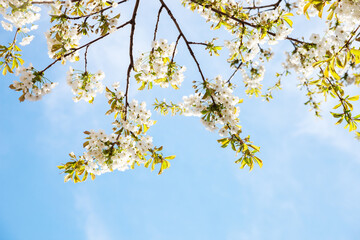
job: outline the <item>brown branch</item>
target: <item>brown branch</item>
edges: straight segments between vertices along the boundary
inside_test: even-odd
[[[73,20],[77,20],[83,18],[87,18],[94,15],[101,13],[114,7],[110,6],[105,8],[99,11],[91,13],[86,15],[74,17],[70,17],[66,15],[64,16],[66,19]],[[32,4],[53,4],[57,1],[33,1]],[[117,3],[120,4],[127,2],[129,0],[122,0]],[[74,0],[71,2],[79,2],[79,0]],[[64,2],[59,2],[62,4],[66,3],[63,1]]]
[[[208,44],[201,42],[189,42],[189,44],[194,45],[201,45],[208,46]]]
[[[106,34],[95,39],[77,48],[73,49],[72,50],[72,51],[62,56],[62,57],[66,57],[85,47],[89,46],[94,43],[104,38],[109,35],[111,34],[109,33]],[[59,58],[55,60],[41,71],[39,72],[44,72],[51,67],[56,63],[61,60],[61,57],[59,57]],[[131,20],[117,27],[117,29],[123,28],[124,27],[129,24],[131,24]]]
[[[76,17],[72,17],[66,16],[66,19],[73,20],[75,20],[83,18],[87,18],[94,15],[101,13],[114,7],[110,6],[108,7],[107,7],[103,9],[102,9],[99,11],[95,12],[85,15]],[[118,4],[121,4],[126,2],[129,0],[125,0],[118,2]]]
[[[352,39],[356,34],[356,32],[360,29],[360,25],[358,26],[357,27],[357,28],[351,32],[351,37],[349,38],[338,52],[337,54],[341,52],[345,47],[347,48]]]
[[[178,43],[181,37],[181,35],[179,34],[176,41],[175,46],[173,51],[172,56],[170,63],[174,63],[173,62],[175,55],[176,50],[178,45]]]
[[[176,29],[177,27],[179,33],[183,39],[184,40],[189,52],[196,64],[199,72],[204,83],[206,83],[206,80],[199,63],[191,47],[189,42],[184,34],[181,29],[176,19],[169,8],[168,7],[163,0],[159,0],[164,7],[167,11],[168,14],[176,26]]]
[[[198,5],[203,6],[220,15],[224,16],[233,20],[244,25],[245,25],[249,26],[253,28],[257,28],[261,27],[261,26],[253,24],[235,17],[234,16],[230,16],[226,13],[214,8],[211,6],[205,5],[205,6],[200,3],[197,2],[197,0],[189,0],[192,2]],[[299,40],[291,37],[286,37],[286,39],[291,41],[294,42],[302,44],[311,44],[304,41]],[[269,31],[267,32],[269,35],[276,36],[276,34],[272,32]]]
[[[178,30],[179,34],[183,39],[187,47],[189,52],[197,66],[199,72],[201,76],[204,86],[205,88],[207,84],[207,82],[201,68],[199,63],[191,47],[190,43],[187,39],[180,27],[176,19],[169,8],[168,7],[165,3],[164,0],[159,0],[166,10],[167,10],[168,14],[176,26],[176,27]],[[212,95],[210,93],[210,97],[214,105],[216,105],[216,102]],[[219,115],[221,118],[221,113],[219,110]]]
[[[244,62],[240,62],[239,66],[238,66],[232,74],[227,81],[227,83],[231,83],[230,82],[237,72],[241,67],[243,63]]]
[[[133,42],[135,30],[136,21],[136,17],[140,1],[141,0],[136,0],[131,20],[127,23],[130,23],[131,25],[130,39],[129,48],[129,55],[130,61],[127,72],[127,77],[125,95],[125,105],[124,120],[126,120],[127,116],[127,109],[129,104],[128,101],[128,94],[130,81],[130,77],[131,71],[133,68],[134,63],[133,56]],[[121,131],[117,136],[116,140],[111,146],[109,150],[110,154],[112,154],[113,150],[121,135]]]
[[[258,10],[262,8],[269,8],[273,7],[275,9],[279,6],[282,1],[283,0],[278,0],[276,3],[272,4],[259,6],[255,6],[255,3],[253,7],[244,7],[241,9],[247,9],[252,10],[256,9]]]
[[[17,43],[16,42],[16,39],[18,34],[20,30],[20,28],[18,28],[17,27],[16,32],[13,39],[13,44]]]
[[[87,73],[87,57],[88,49],[90,45],[88,45],[87,47],[86,45],[84,57],[85,65],[85,73]]]
[[[53,4],[57,2],[55,0],[53,1],[33,1],[30,3],[35,4],[39,4],[37,5],[42,4]],[[71,2],[78,2],[82,0],[80,0],[71,0]],[[63,4],[66,2],[64,1],[60,1],[61,4]]]
[[[158,12],[157,17],[155,28],[154,33],[153,41],[157,40],[156,39],[158,29],[158,25],[159,23],[160,17],[163,7],[163,5],[160,6],[162,7],[160,7]]]
[[[348,111],[348,109],[345,103],[344,104],[345,100],[338,92],[338,90],[337,85],[334,85],[334,84],[329,77],[326,77],[325,74],[324,70],[320,67],[321,72],[326,80],[331,86],[331,87],[340,101],[341,105],[342,105],[345,116],[347,116],[349,120],[348,122],[349,124],[352,119],[351,116]]]
[[[128,67],[127,74],[126,88],[125,95],[125,119],[126,121],[127,109],[129,104],[128,101],[128,93],[130,82],[130,77],[132,68],[133,70],[134,64],[133,51],[134,37],[136,21],[136,17],[140,1],[141,0],[136,0],[131,20],[130,19],[131,29],[130,35],[129,52],[130,62]]]

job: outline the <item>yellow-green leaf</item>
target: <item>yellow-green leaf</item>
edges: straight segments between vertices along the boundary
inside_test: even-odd
[[[359,95],[358,95],[351,97],[346,100],[352,101],[356,101],[359,100]]]
[[[90,172],[91,179],[94,180],[96,178],[95,174],[91,173]]]
[[[166,159],[171,160],[175,158],[177,156],[175,155],[170,155],[172,156],[168,156],[163,159]]]

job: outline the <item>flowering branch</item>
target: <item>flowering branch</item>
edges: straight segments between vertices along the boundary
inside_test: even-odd
[[[87,47],[100,40],[104,38],[109,35],[111,34],[109,33],[106,34],[95,39],[77,48],[71,50],[70,52],[63,55],[64,58],[71,55],[72,54],[81,49],[85,47]],[[61,58],[59,58],[55,60],[50,64],[42,70],[39,72],[44,72],[53,66],[53,65],[61,60]],[[120,29],[128,25],[129,24],[131,24],[131,20],[117,27],[116,28],[116,29]]]
[[[224,16],[235,21],[244,25],[245,25],[249,26],[253,28],[257,28],[261,27],[261,26],[253,24],[235,17],[233,16],[228,15],[227,13],[219,10],[215,8],[210,5],[203,5],[196,0],[188,0],[198,5],[203,6],[218,14],[222,16]],[[286,37],[287,40],[301,44],[311,44],[304,41],[290,37]],[[267,31],[268,34],[274,36],[276,36],[276,34],[270,31]]]
[[[130,82],[130,78],[131,70],[132,70],[134,66],[133,49],[134,35],[135,31],[136,19],[138,9],[140,1],[141,0],[136,0],[133,12],[132,17],[130,21],[131,27],[130,40],[129,49],[129,53],[130,61],[127,72],[126,86],[125,97],[125,121],[126,119],[127,108],[129,104],[128,101],[128,93]]]
[[[167,10],[168,14],[176,26],[177,29],[179,33],[183,39],[186,45],[189,52],[196,64],[199,72],[204,83],[206,80],[202,70],[198,61],[191,47],[191,45],[189,41],[187,39],[180,27],[176,19],[169,8],[168,7],[163,0],[159,0],[164,8]]]
[[[102,13],[114,7],[114,5],[110,5],[112,6],[107,7],[95,12],[85,15],[74,17],[70,17],[65,15],[65,18],[71,20],[77,20],[83,18],[88,18],[92,16],[97,14]],[[128,1],[129,0],[125,0],[121,1],[116,3],[118,5],[119,5]]]
[[[158,26],[160,18],[161,13],[164,7],[162,4],[158,11],[156,22],[154,32],[153,41],[157,40],[156,39],[157,32],[158,30]]]

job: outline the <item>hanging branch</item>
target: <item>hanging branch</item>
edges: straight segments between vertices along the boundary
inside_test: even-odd
[[[181,35],[179,34],[176,41],[173,53],[172,52],[172,57],[170,63],[174,63],[173,62],[175,55],[176,50],[180,39],[181,37]]]
[[[77,48],[73,49],[68,53],[63,55],[62,57],[66,57],[85,47],[89,46],[98,41],[104,38],[109,35],[111,34],[109,33],[106,34],[95,39]],[[49,69],[50,68],[56,63],[62,59],[61,57],[55,60],[41,71],[40,72],[42,73]],[[119,29],[124,27],[129,24],[131,24],[131,20],[117,27],[116,29]]]
[[[249,26],[253,28],[257,28],[261,27],[261,26],[253,24],[230,15],[225,12],[219,10],[214,8],[210,5],[203,5],[196,0],[189,0],[192,2],[198,5],[205,7],[218,14],[224,16],[233,20],[244,25],[245,25]],[[301,40],[290,37],[287,36],[285,39],[289,40],[289,41],[301,44],[312,44]],[[276,36],[276,34],[270,31],[267,31],[268,34],[272,36]]]
[[[65,16],[66,19],[73,20],[77,20],[83,18],[87,18],[94,15],[105,12],[106,11],[112,8],[113,8],[113,6],[109,6],[109,7],[104,8],[96,12],[91,13],[86,15],[74,17]],[[116,3],[118,4],[119,5],[128,1],[129,0],[124,0]]]
[[[168,7],[163,0],[159,0],[164,8],[166,9],[168,14],[176,26],[180,35],[183,39],[184,40],[189,52],[196,64],[199,72],[204,83],[206,83],[206,80],[202,70],[198,61],[191,47],[190,43],[187,39],[180,27],[176,19],[169,8]]]
[[[128,101],[128,93],[130,81],[131,70],[133,69],[134,65],[133,51],[134,35],[135,31],[136,19],[138,9],[140,1],[141,0],[136,0],[136,1],[133,12],[132,17],[130,21],[131,27],[130,39],[129,50],[129,55],[130,61],[127,72],[126,88],[125,95],[125,119],[126,121],[127,109],[129,104]]]
[[[256,9],[259,10],[263,8],[271,8],[275,9],[279,6],[282,1],[283,0],[278,0],[277,2],[272,4],[259,6],[255,6],[255,2],[253,7],[244,7],[241,9],[245,9],[254,10]]]
[[[160,18],[161,13],[163,8],[164,8],[162,4],[161,7],[159,9],[157,16],[157,18],[154,32],[153,41],[157,40],[156,39],[158,28],[158,26]]]
[[[89,46],[90,45],[86,46],[84,55],[85,69],[85,73],[87,73],[87,55]]]
[[[231,83],[230,82],[237,72],[241,67],[243,63],[244,62],[240,62],[240,63],[233,73],[232,74],[227,81],[227,83]]]
[[[207,82],[204,75],[199,63],[191,47],[191,45],[181,29],[176,19],[169,8],[168,7],[163,0],[159,0],[164,7],[167,11],[168,14],[176,26],[176,27],[178,30],[179,34],[183,39],[186,45],[189,52],[197,66],[199,72],[201,76],[204,85],[206,88]],[[217,105],[215,100],[211,94],[210,93],[210,97],[214,105]],[[220,117],[221,117],[221,112],[218,112]]]

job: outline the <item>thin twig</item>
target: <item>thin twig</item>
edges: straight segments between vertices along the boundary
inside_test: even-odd
[[[175,46],[173,51],[172,56],[170,63],[174,63],[173,62],[175,55],[176,50],[178,45],[178,43],[181,37],[181,35],[179,34],[176,41]]]
[[[88,49],[90,45],[88,45],[87,47],[86,45],[84,57],[85,65],[85,73],[87,73],[87,57]]]
[[[158,29],[158,25],[159,23],[160,17],[163,7],[163,5],[161,5],[161,7],[159,9],[157,16],[157,18],[154,32],[153,41],[157,40],[156,39]]]
[[[231,83],[230,82],[240,68],[242,66],[243,62],[242,61],[232,74],[227,81],[227,83]]]
[[[166,10],[167,10],[168,14],[176,26],[180,35],[183,39],[187,47],[189,52],[197,66],[199,72],[201,76],[204,86],[205,88],[207,84],[207,82],[204,75],[199,63],[192,49],[190,44],[180,27],[176,19],[169,8],[168,7],[163,0],[159,0]],[[212,95],[210,95],[210,97],[214,105],[216,105],[216,102]],[[219,112],[219,116],[221,117],[221,112]]]
[[[128,100],[128,94],[130,82],[130,77],[131,71],[133,68],[134,63],[133,56],[133,42],[135,30],[136,21],[136,17],[140,1],[141,0],[136,0],[131,20],[129,22],[131,25],[130,39],[129,48],[129,55],[130,61],[127,72],[127,77],[125,95],[125,104],[124,119],[126,122],[127,116],[127,109],[129,105]],[[117,136],[116,140],[111,146],[109,150],[110,154],[112,154],[113,150],[119,139],[121,135],[121,131]]]
[[[251,10],[258,9],[258,10],[262,8],[269,8],[273,7],[275,9],[279,6],[282,1],[283,0],[278,0],[276,3],[272,4],[259,6],[255,6],[255,2],[253,7],[244,7],[241,9],[247,9]]]
[[[68,53],[63,55],[62,57],[66,57],[81,49],[90,45],[104,38],[109,35],[111,34],[109,33],[106,34],[95,39],[77,48],[73,49]],[[56,63],[61,60],[61,57],[59,57],[59,58],[55,60],[45,68],[41,71],[39,72],[44,72],[51,67]],[[129,24],[131,24],[131,20],[117,27],[117,29],[123,28],[124,27]]]
[[[189,42],[189,44],[194,45],[201,45],[208,46],[208,44],[201,42]]]
[[[53,4],[57,2],[55,0],[53,1],[33,1],[30,3],[35,4]],[[71,2],[78,2],[82,0],[80,0],[71,0]],[[60,1],[61,4],[63,4],[66,2],[64,1]]]
[[[66,16],[66,19],[73,20],[75,20],[83,18],[87,18],[91,16],[95,15],[99,13],[101,13],[114,7],[112,6],[108,6],[110,7],[107,7],[96,12],[91,13],[86,15],[81,16],[73,17]],[[119,5],[128,1],[129,0],[124,0],[117,3],[119,4]]]
[[[207,5],[203,5],[195,0],[189,0],[192,2],[198,5],[205,7],[218,14],[229,18],[235,21],[244,25],[251,26],[249,27],[256,28],[261,27],[261,26],[253,24],[235,17],[234,16],[230,16],[226,13],[214,8],[211,6]],[[286,37],[285,39],[298,43],[303,44],[311,44],[304,41],[299,40],[291,37]],[[272,32],[269,31],[267,32],[269,35],[276,36],[276,34]]]
[[[130,61],[127,72],[126,88],[125,93],[125,119],[126,121],[127,109],[129,104],[128,101],[128,93],[130,82],[130,77],[132,68],[133,70],[134,64],[133,51],[134,37],[136,21],[136,17],[140,1],[141,0],[136,0],[131,20],[130,19],[131,25],[130,41],[129,48],[129,55]]]
[[[183,39],[184,40],[189,52],[196,64],[199,72],[204,83],[206,82],[206,80],[199,63],[191,47],[189,42],[184,34],[181,29],[176,19],[169,8],[168,7],[163,0],[159,0],[166,10],[167,10],[168,14],[176,26],[176,29],[177,27],[179,33]]]

